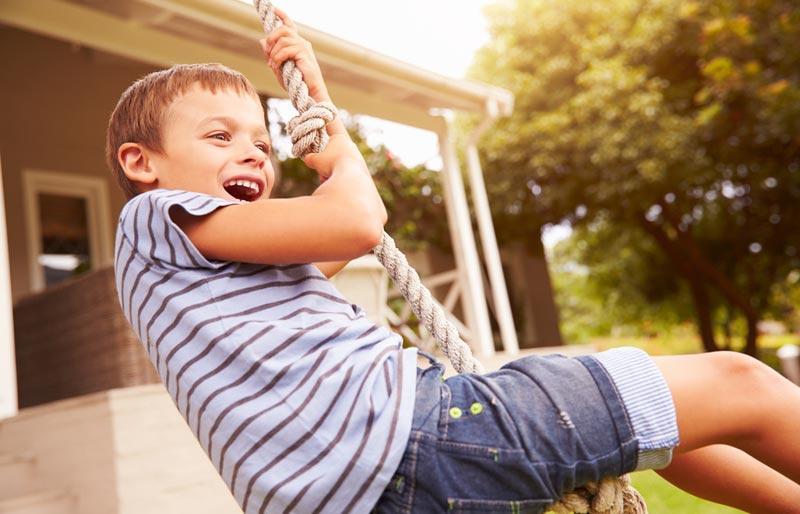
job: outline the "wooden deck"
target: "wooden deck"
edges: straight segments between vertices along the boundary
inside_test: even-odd
[[[101,392],[24,409],[17,416],[0,421],[0,513],[31,514],[141,514],[159,512],[175,514],[242,514],[240,509],[174,406],[162,385],[145,385]]]

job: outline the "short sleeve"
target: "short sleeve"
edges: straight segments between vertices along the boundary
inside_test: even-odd
[[[200,253],[180,227],[170,218],[170,208],[179,207],[194,216],[203,216],[223,207],[235,204],[235,202],[207,195],[191,192],[159,189],[138,195],[125,205],[121,214],[118,227],[120,244],[129,246],[132,254],[136,254],[154,264],[173,269],[198,268],[220,268],[228,262],[208,260]]]

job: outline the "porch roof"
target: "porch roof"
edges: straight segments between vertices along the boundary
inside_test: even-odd
[[[274,97],[285,97],[285,93],[265,64],[256,41],[263,36],[263,29],[253,7],[237,0],[36,0],[4,0],[0,6],[0,22],[116,55],[166,67],[177,62],[222,62],[242,72],[251,79],[262,93]],[[429,130],[441,128],[441,118],[430,113],[435,110],[447,109],[478,113],[491,112],[508,115],[513,107],[513,95],[507,90],[482,83],[445,76],[401,61],[305,25],[298,24],[300,33],[312,43],[332,97],[338,106],[354,113],[364,114]]]

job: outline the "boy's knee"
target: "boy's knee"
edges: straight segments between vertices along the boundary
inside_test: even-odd
[[[712,362],[712,372],[719,373],[725,381],[730,383],[737,389],[743,390],[750,395],[757,394],[760,389],[770,387],[770,383],[775,379],[774,372],[767,366],[760,361],[748,355],[731,351],[722,351],[708,354]]]

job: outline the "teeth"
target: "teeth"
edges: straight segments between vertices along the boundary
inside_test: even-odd
[[[227,182],[222,186],[227,187],[235,185],[243,187],[247,187],[255,192],[259,192],[259,185],[255,182],[249,180],[243,179],[236,180],[232,180]]]

